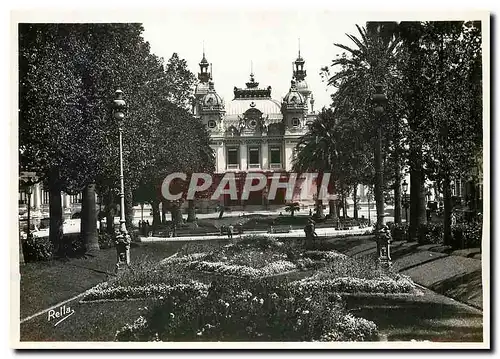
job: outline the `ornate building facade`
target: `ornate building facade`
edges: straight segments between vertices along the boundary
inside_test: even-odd
[[[204,54],[200,63],[199,82],[195,90],[195,99],[193,105],[193,112],[207,127],[211,136],[211,143],[216,159],[216,173],[222,175],[229,171],[235,173],[240,185],[245,174],[249,172],[263,172],[270,181],[275,175],[292,171],[292,163],[299,138],[307,132],[308,124],[315,120],[314,99],[306,81],[307,72],[304,68],[305,62],[300,53],[295,61],[289,90],[280,101],[273,97],[271,86],[260,87],[252,71],[245,87],[234,87],[234,98],[226,104],[216,92],[209,64]],[[229,206],[264,205],[266,188],[262,193],[254,192],[247,202],[230,200],[226,198],[220,201]],[[283,204],[285,199],[279,196],[269,204]]]

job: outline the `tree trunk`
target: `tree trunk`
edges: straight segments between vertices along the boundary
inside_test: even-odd
[[[187,222],[194,222],[196,219],[196,215],[195,200],[188,200],[188,213]]]
[[[113,194],[110,189],[106,195],[105,195],[104,199],[105,203],[106,223],[106,232],[111,235],[114,235],[114,223],[115,209],[115,205],[113,199]]]
[[[396,160],[395,158],[396,164],[395,176],[394,193],[394,221],[397,225],[402,223],[402,218],[401,195],[401,172],[399,160],[399,155],[400,154],[396,153]]]
[[[162,201],[161,218],[161,224],[165,225],[167,222],[168,204],[168,203],[166,199],[163,199]]]
[[[411,241],[416,241],[417,239],[419,227],[426,222],[425,191],[425,178],[422,161],[421,151],[418,149],[411,149],[410,152],[410,217],[409,236]]]
[[[160,209],[159,207],[160,201],[156,199],[154,200],[153,200],[151,204],[153,213],[153,217],[152,226],[153,230],[156,230],[160,224],[161,219],[160,214]]]
[[[95,184],[89,184],[85,186],[82,195],[81,220],[81,234],[86,250],[86,254],[94,255],[99,249],[97,226],[96,195],[95,197]]]
[[[401,223],[402,219],[401,212],[402,214],[401,205],[401,173],[399,169],[399,164],[395,164],[398,169],[396,169],[396,177],[394,185],[394,223],[399,224]]]
[[[170,206],[171,215],[172,217],[172,223],[176,225],[178,227],[183,221],[181,210],[181,205],[176,203]]]
[[[114,235],[114,220],[115,212],[114,208],[110,207],[106,212],[106,232],[111,235]]]
[[[443,227],[444,245],[452,245],[452,232],[451,228],[452,204],[450,181],[449,177],[445,177],[443,184],[443,202],[444,200]]]
[[[57,255],[61,255],[63,250],[63,219],[61,191],[60,185],[59,170],[57,169],[51,169],[49,176],[49,214],[50,218],[49,231],[49,239],[53,246],[53,254]]]
[[[347,216],[346,211],[346,198],[345,193],[346,192],[342,191],[342,209],[343,219],[346,219]]]
[[[316,206],[315,210],[318,218],[324,218],[323,203],[321,199],[317,199],[316,201],[315,208]]]
[[[329,202],[330,218],[336,221],[338,218],[337,207],[336,200],[330,200]]]
[[[358,220],[359,216],[358,211],[358,199],[357,194],[358,184],[356,184],[354,185],[353,198],[353,207],[354,205],[353,213],[354,219]]]

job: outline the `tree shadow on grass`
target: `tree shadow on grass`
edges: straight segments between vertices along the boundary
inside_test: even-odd
[[[454,341],[482,341],[482,315],[479,311],[475,311],[461,304],[450,304],[442,302],[449,300],[438,297],[427,299],[419,299],[410,297],[406,299],[385,297],[386,298],[363,298],[355,297],[347,300],[347,309],[355,315],[375,322],[381,332],[386,333],[389,340],[409,340]]]
[[[442,281],[440,281],[431,286],[430,289],[463,302],[469,303],[477,307],[482,308],[482,274],[480,270],[470,273],[461,275],[457,275]]]

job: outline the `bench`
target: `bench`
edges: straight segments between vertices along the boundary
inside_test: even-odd
[[[268,231],[268,233],[274,234],[279,233],[288,233],[292,230],[292,226],[290,224],[289,226],[283,225],[280,225],[276,226],[271,226]]]
[[[236,225],[238,226],[233,226],[233,234],[243,234],[243,227],[240,225]],[[221,226],[220,229],[220,234],[223,235],[227,235],[228,233],[228,226]]]

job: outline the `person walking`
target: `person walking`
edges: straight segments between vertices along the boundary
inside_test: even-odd
[[[176,237],[176,232],[177,226],[175,222],[172,222],[171,231],[172,237]]]
[[[233,237],[234,228],[232,224],[229,224],[228,229],[228,239],[232,239]]]

